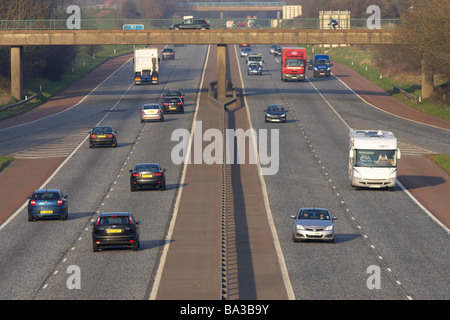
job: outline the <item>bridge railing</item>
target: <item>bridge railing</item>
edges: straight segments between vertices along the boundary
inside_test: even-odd
[[[320,29],[322,28],[329,29],[328,20],[301,18],[295,19],[208,19],[211,29],[228,29],[232,28],[251,29],[256,29],[260,28],[269,29]],[[181,22],[181,19],[81,19],[81,30],[118,30],[123,28],[123,25],[130,24],[136,24],[143,25],[145,29],[169,29],[170,25]],[[67,20],[63,19],[53,20],[0,20],[0,30],[61,30],[68,29]],[[353,18],[340,21],[340,25],[344,29],[367,29],[367,19],[357,19]],[[381,29],[394,29],[401,25],[401,19],[381,19],[380,22]]]

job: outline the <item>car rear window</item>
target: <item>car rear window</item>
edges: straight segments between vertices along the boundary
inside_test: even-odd
[[[135,172],[136,171],[155,171],[159,170],[159,169],[158,165],[140,165],[136,166]]]
[[[112,132],[112,128],[108,127],[97,127],[92,130],[92,133],[100,133],[98,134],[105,133],[110,133]]]
[[[33,199],[38,200],[58,200],[60,197],[58,193],[50,192],[43,192],[41,193],[35,193],[33,197]]]
[[[159,106],[157,105],[146,105],[142,108],[145,109],[159,109]]]
[[[132,223],[132,222],[129,216],[109,216],[107,217],[100,217],[100,219],[98,223],[98,225],[113,225],[124,224],[128,224]]]
[[[166,102],[178,102],[181,100],[178,98],[166,98]]]

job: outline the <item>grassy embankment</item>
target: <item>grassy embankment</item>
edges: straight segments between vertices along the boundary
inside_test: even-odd
[[[353,69],[392,96],[402,101],[411,107],[440,118],[442,118],[450,121],[450,107],[441,100],[435,98],[416,103],[410,100],[403,95],[392,90],[392,86],[394,85],[417,97],[421,96],[421,79],[419,75],[402,74],[397,72],[396,74],[389,74],[389,70],[384,70],[385,74],[374,64],[375,58],[373,52],[356,47],[335,47],[337,48],[326,49],[332,61],[341,63],[346,65]],[[450,155],[440,154],[438,155],[429,155],[429,157],[450,174]],[[307,46],[308,56],[312,57],[316,54],[321,53],[320,47],[314,47],[313,53],[313,47]],[[389,69],[388,65],[385,69]]]

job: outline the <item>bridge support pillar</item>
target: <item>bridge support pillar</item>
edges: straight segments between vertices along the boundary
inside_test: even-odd
[[[227,69],[226,62],[226,44],[218,44],[217,47],[217,97],[218,99],[227,97],[226,96],[226,73]]]
[[[17,99],[22,101],[23,93],[23,77],[22,62],[23,46],[12,46],[11,49],[11,95]]]

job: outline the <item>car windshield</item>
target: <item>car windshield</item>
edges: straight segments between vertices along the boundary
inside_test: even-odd
[[[319,59],[320,60],[316,60],[315,64],[320,66],[324,65],[326,66],[330,65],[330,64],[329,60]]]
[[[260,64],[258,63],[250,63],[249,66],[252,67],[260,67]]]
[[[143,165],[137,165],[135,169],[135,171],[157,171],[159,170],[159,166],[156,164],[147,164]]]
[[[283,106],[269,106],[268,109],[268,111],[275,111],[280,112],[284,111],[284,110]]]
[[[301,210],[298,215],[298,219],[302,219],[319,220],[330,220],[330,216],[328,212],[329,211],[323,210],[311,209],[307,209],[305,210]]]
[[[98,223],[98,225],[104,225],[102,226],[109,225],[130,224],[132,223],[132,219],[128,216],[122,216],[116,215],[118,216],[110,216],[100,217],[100,219]]]
[[[396,154],[396,150],[366,150],[356,149],[354,152],[354,158],[353,156],[354,165],[358,167],[396,167],[396,161],[397,157]]]
[[[93,127],[92,133],[96,134],[111,133],[112,133],[112,128],[110,127],[95,127],[94,129]]]
[[[54,192],[40,192],[34,194],[33,199],[38,200],[56,200],[60,199],[59,194]]]
[[[303,65],[303,60],[301,59],[286,59],[286,66],[289,67],[302,67]]]
[[[173,50],[171,49],[164,49],[163,52],[173,52]]]

